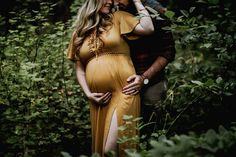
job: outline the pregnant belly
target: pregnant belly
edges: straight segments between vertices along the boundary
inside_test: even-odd
[[[86,68],[86,76],[87,82],[92,92],[106,92],[121,91],[122,89],[127,83],[126,79],[133,74],[135,74],[135,70],[134,70],[132,62],[129,56],[123,55],[104,55],[90,61],[87,65]]]

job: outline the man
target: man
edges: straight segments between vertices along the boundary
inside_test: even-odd
[[[172,32],[167,30],[163,30],[162,28],[170,25],[169,21],[165,19],[164,14],[166,10],[160,3],[155,0],[142,0],[143,4],[154,9],[159,13],[163,20],[159,20],[153,19],[155,30],[154,34],[147,36],[139,38],[141,39],[129,41],[129,44],[131,48],[131,55],[137,74],[131,76],[127,79],[128,85],[123,88],[123,93],[129,95],[136,94],[140,92],[142,102],[141,107],[141,115],[143,118],[144,123],[148,123],[151,124],[144,128],[142,132],[150,136],[152,132],[155,132],[156,128],[156,124],[158,116],[157,109],[160,104],[160,100],[164,98],[166,94],[167,88],[167,80],[165,76],[165,68],[168,64],[174,60],[176,51],[175,48],[175,44],[173,39]],[[115,5],[118,5],[119,10],[127,11],[137,16],[136,10],[133,4],[141,0],[115,0]]]

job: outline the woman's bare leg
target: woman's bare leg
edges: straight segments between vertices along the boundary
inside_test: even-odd
[[[107,140],[105,146],[105,153],[109,151],[114,151],[116,153],[115,156],[117,156],[117,143],[118,134],[118,130],[117,115],[115,110],[112,117],[112,118],[110,127]]]

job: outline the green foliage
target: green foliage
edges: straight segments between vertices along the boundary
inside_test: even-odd
[[[0,134],[1,139],[0,146],[0,156],[6,157],[17,156],[31,157],[32,156],[58,156],[60,151],[67,150],[71,145],[80,149],[73,153],[79,154],[89,149],[85,145],[90,137],[89,111],[87,102],[76,80],[73,68],[73,64],[65,58],[65,50],[70,37],[70,28],[71,22],[64,24],[60,22],[53,24],[46,18],[50,11],[51,5],[46,3],[41,3],[39,11],[35,11],[31,13],[26,10],[16,13],[12,12],[13,16],[10,22],[13,27],[6,36],[0,38],[1,55],[0,72],[1,83],[0,90],[1,121]]]
[[[146,147],[142,147],[142,145],[146,145],[146,140],[144,143],[139,141],[142,138],[136,137],[138,138],[126,136],[119,138],[117,142],[121,144],[131,144],[129,143],[140,144],[138,150],[134,149],[135,148],[125,150],[127,157],[212,157],[223,156],[232,157],[236,155],[235,149],[236,147],[236,127],[233,126],[227,129],[221,125],[216,129],[218,130],[210,129],[203,133],[199,135],[193,132],[186,134],[179,134],[181,135],[176,134],[172,136],[168,137],[163,134],[157,134],[153,135],[149,142],[152,148],[148,149]],[[140,130],[136,122],[142,120],[139,118],[135,119],[131,116],[126,115],[123,119],[125,120],[125,124],[123,126],[119,127],[119,131],[129,131],[135,128],[136,130],[140,131]],[[110,152],[108,156],[113,157],[115,156],[114,152]],[[97,154],[93,154],[93,156],[97,156]]]
[[[9,22],[9,29],[6,33],[2,30],[0,38],[0,109],[1,113],[0,120],[0,156],[7,157],[17,156],[22,157],[32,157],[77,156],[81,154],[90,155],[90,136],[89,110],[88,104],[76,80],[72,63],[66,59],[65,52],[72,30],[71,26],[79,7],[83,0],[76,0],[71,6],[71,12],[74,16],[66,23],[52,23],[49,19],[53,5],[46,3],[41,3],[39,10],[20,10],[16,12],[12,11],[8,22],[5,17],[0,17],[0,29]],[[159,156],[192,157],[235,156],[235,127],[230,127],[235,121],[235,76],[236,58],[235,47],[236,33],[235,13],[232,9],[233,3],[228,1],[223,4],[218,0],[197,0],[195,5],[185,10],[181,10],[181,16],[170,10],[164,14],[172,21],[171,27],[162,28],[172,30],[176,41],[177,54],[175,61],[169,64],[166,70],[169,81],[169,88],[166,98],[158,108],[159,114],[156,130],[151,136],[150,149],[148,141],[139,142],[146,137],[125,137],[118,139],[120,143],[131,141],[135,143],[140,142],[140,151],[126,150],[128,156],[141,157]],[[144,129],[147,124],[139,123],[135,125],[128,125],[120,127],[120,132],[134,127],[139,130]],[[142,119],[125,116],[126,121],[138,122]],[[159,19],[159,15],[154,10],[150,10],[155,14],[151,17]],[[99,156],[97,153],[91,156]],[[23,6],[27,6],[25,1]]]
[[[235,32],[236,30],[235,15],[229,8],[233,8],[227,2],[227,6],[222,6],[218,5],[218,1],[199,1],[192,7],[187,10],[181,10],[182,15],[177,17],[170,11],[165,14],[172,22],[171,27],[163,28],[172,30],[176,43],[177,52],[175,61],[168,65],[167,70],[169,84],[169,88],[166,99],[163,101],[161,106],[157,109],[160,113],[159,120],[157,124],[159,130],[164,130],[168,135],[176,133],[186,133],[189,131],[203,132],[211,128],[216,128],[220,125],[229,126],[235,121],[234,113],[236,109],[233,103],[235,102],[235,91],[236,83],[235,79],[236,75],[235,70],[236,63],[235,42]],[[219,115],[225,117],[220,119]]]
[[[169,139],[164,136],[160,136],[158,140],[153,140],[151,141],[152,149],[148,151],[149,153],[150,154],[146,156],[155,157],[207,157],[226,156],[230,157],[231,156],[235,156],[235,152],[234,150],[236,146],[236,128],[232,127],[231,129],[227,130],[222,126],[219,126],[218,131],[218,132],[212,129],[208,130],[207,132],[200,135],[195,135],[197,134],[192,133],[188,135],[177,135],[173,136]]]

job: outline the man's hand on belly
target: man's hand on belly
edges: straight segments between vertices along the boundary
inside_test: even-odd
[[[127,85],[123,88],[122,92],[127,95],[134,95],[138,94],[141,89],[143,85],[143,80],[141,76],[139,75],[133,75],[129,77],[128,76],[127,83],[128,81],[128,85]]]

